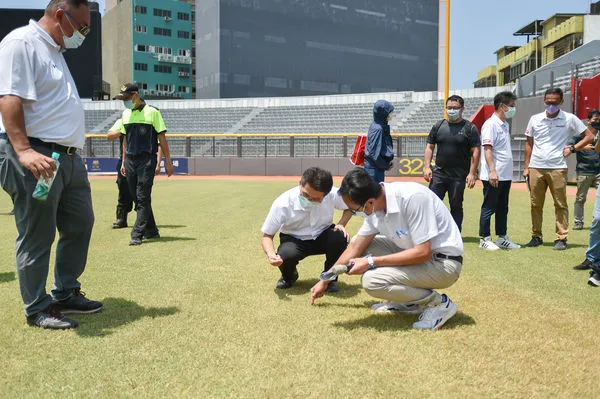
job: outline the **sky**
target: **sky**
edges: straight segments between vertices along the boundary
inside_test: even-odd
[[[501,1],[491,0],[451,0],[450,69],[450,89],[459,89],[472,88],[478,72],[489,65],[496,64],[496,57],[493,52],[505,45],[522,45],[526,43],[526,37],[514,37],[513,33],[536,19],[546,19],[557,13],[589,13],[590,4],[598,0],[505,0]],[[35,8],[42,9],[48,4],[48,0],[0,0],[1,8]],[[102,14],[105,7],[105,0],[98,0]]]

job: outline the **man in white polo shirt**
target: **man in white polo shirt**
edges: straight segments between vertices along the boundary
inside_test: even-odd
[[[568,170],[567,163],[565,158],[568,154],[565,150],[567,142],[571,136],[582,134],[586,135],[575,147],[581,149],[593,141],[594,135],[575,115],[561,110],[560,106],[563,102],[563,91],[559,88],[550,88],[544,94],[545,111],[531,117],[526,130],[525,161],[523,176],[529,181],[531,204],[532,232],[532,239],[525,247],[536,247],[543,244],[542,232],[543,212],[546,192],[549,187],[554,202],[556,221],[556,236],[554,250],[567,250],[568,222],[568,205],[566,195],[567,176]]]
[[[17,230],[16,255],[18,277],[28,325],[54,329],[76,328],[77,322],[62,315],[71,313],[94,313],[102,310],[102,303],[87,299],[81,291],[78,279],[85,268],[94,219],[90,187],[85,166],[76,151],[84,147],[84,112],[77,90],[62,53],[80,46],[89,30],[90,19],[88,2],[84,0],[51,0],[39,22],[31,20],[29,25],[12,31],[0,43],[0,110],[1,116],[0,133],[0,185],[14,200]],[[42,201],[31,197],[39,177],[49,178],[55,175],[47,200]],[[57,229],[59,233],[54,269],[54,283],[51,296],[46,293],[46,282],[48,275],[51,249]],[[53,152],[59,153],[59,170],[51,157]]]
[[[361,168],[355,168],[346,174],[339,189],[345,203],[351,211],[366,218],[362,227],[336,263],[353,265],[347,274],[362,275],[362,286],[370,296],[389,301],[372,306],[379,312],[395,311],[420,315],[419,320],[412,325],[416,329],[437,330],[457,312],[457,306],[445,295],[434,290],[449,287],[457,281],[462,268],[463,243],[460,232],[449,211],[436,194],[421,184],[409,182],[401,182],[378,184]],[[311,303],[324,294],[329,282],[320,280],[311,290]]]
[[[300,260],[312,255],[325,254],[324,271],[328,270],[347,247],[348,235],[344,229],[352,215],[334,186],[331,173],[317,167],[311,167],[304,171],[299,185],[283,193],[274,201],[262,227],[262,247],[271,265],[279,268],[281,276],[275,288],[284,289],[291,288],[298,278],[297,266]],[[334,208],[344,211],[338,223],[333,225]],[[275,252],[273,237],[279,230],[280,234],[280,245]],[[331,285],[329,292],[337,291],[337,287]]]
[[[517,98],[512,92],[506,91],[497,94],[494,98],[495,113],[485,122],[482,128],[481,140],[484,154],[480,162],[480,178],[483,184],[483,190],[484,200],[481,208],[479,229],[480,241],[479,247],[485,250],[512,249],[519,249],[521,246],[509,240],[507,233],[507,218],[509,207],[509,195],[511,187],[513,170],[512,166],[513,160],[511,146],[510,127],[507,121],[515,115]],[[495,232],[498,237],[495,243],[491,239],[490,223],[492,214],[495,214]]]

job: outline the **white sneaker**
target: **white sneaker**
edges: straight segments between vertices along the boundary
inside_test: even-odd
[[[413,324],[413,329],[418,329],[435,331],[444,325],[450,318],[456,314],[458,308],[456,304],[449,299],[444,293],[442,296],[442,302],[438,305],[426,308],[419,317],[418,321]]]
[[[399,302],[383,302],[381,303],[377,303],[371,306],[371,309],[377,312],[385,313],[388,312],[396,312],[408,314],[418,314],[422,313],[425,308],[423,306],[416,304],[411,304]]]
[[[487,236],[489,237],[481,238],[480,241],[479,247],[485,250],[492,251],[500,249],[500,247],[494,243],[491,239],[491,236]]]
[[[518,249],[522,247],[520,245],[510,241],[507,235],[505,236],[499,236],[496,241],[496,245],[501,248],[506,249],[512,250],[513,249]]]

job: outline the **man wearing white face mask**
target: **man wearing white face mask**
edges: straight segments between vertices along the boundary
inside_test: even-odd
[[[0,141],[0,184],[13,199],[18,233],[16,256],[20,288],[25,307],[26,320],[29,325],[53,329],[65,329],[77,327],[77,322],[62,315],[71,313],[95,313],[102,310],[102,303],[87,299],[80,289],[79,278],[85,268],[94,219],[90,187],[85,166],[76,151],[84,147],[84,111],[74,82],[62,54],[67,49],[76,49],[90,30],[89,2],[82,0],[51,0],[39,22],[31,20],[27,26],[14,30],[0,42],[0,111],[2,118]],[[33,200],[32,193],[39,177],[49,178],[55,176],[46,201]],[[57,228],[60,235],[56,249],[52,297],[46,293],[50,254]],[[60,170],[51,156],[54,151],[59,154]]]
[[[466,186],[473,188],[477,180],[477,168],[480,157],[480,137],[476,126],[461,117],[464,110],[464,99],[454,94],[447,99],[446,104],[448,119],[443,119],[437,122],[432,128],[427,139],[427,144],[424,157],[424,179],[430,183],[429,187],[439,198],[443,200],[447,191],[449,198],[450,212],[459,229],[462,230],[464,190]],[[434,149],[438,146],[436,157],[435,166],[432,171],[431,165]]]
[[[484,155],[481,159],[480,166],[480,178],[483,184],[484,201],[481,208],[479,234],[481,238],[479,247],[485,250],[512,249],[519,249],[520,245],[510,241],[507,235],[507,220],[509,201],[509,196],[512,180],[513,170],[512,166],[513,160],[511,146],[510,127],[507,120],[512,118],[516,112],[516,103],[517,97],[511,92],[506,91],[497,94],[494,98],[495,113],[483,124],[481,138]],[[498,237],[495,243],[491,240],[490,226],[491,216],[495,213],[495,232]]]
[[[563,102],[563,91],[559,88],[549,88],[544,95],[545,111],[531,117],[526,130],[525,161],[523,176],[529,180],[531,204],[532,238],[526,247],[536,247],[543,244],[542,233],[543,211],[546,193],[549,188],[554,201],[556,220],[556,238],[554,242],[554,250],[567,250],[568,222],[568,207],[566,195],[567,175],[567,163],[565,157],[571,153],[565,148],[569,138],[574,135],[586,136],[574,146],[574,150],[581,150],[594,139],[594,132],[573,114],[561,110],[560,106]]]
[[[331,173],[317,167],[312,167],[304,171],[299,185],[283,193],[274,201],[262,227],[262,247],[267,256],[268,261],[273,267],[278,267],[281,273],[281,277],[277,283],[276,288],[285,289],[292,287],[298,278],[297,266],[300,260],[312,255],[325,254],[324,271],[329,270],[334,263],[346,248],[349,237],[345,230],[346,225],[352,215],[334,186]],[[334,226],[333,221],[334,209],[344,211],[338,223]],[[280,244],[276,252],[273,239],[278,230],[280,234]],[[338,290],[332,283],[328,291],[333,292]]]

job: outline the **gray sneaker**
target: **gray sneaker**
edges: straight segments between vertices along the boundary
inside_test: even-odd
[[[584,221],[575,221],[573,228],[573,230],[583,230],[584,225],[583,222]]]
[[[31,326],[35,326],[48,329],[69,329],[77,327],[78,323],[74,320],[64,317],[54,305],[50,305],[42,311],[27,317],[27,324]]]
[[[377,312],[384,313],[391,313],[395,312],[409,314],[421,314],[425,308],[417,304],[414,304],[398,302],[383,302],[381,303],[377,303],[371,306],[371,309]]]
[[[53,302],[58,311],[64,314],[90,314],[102,311],[103,305],[101,302],[87,299],[84,292],[79,289],[75,289],[72,296],[64,300]]]

